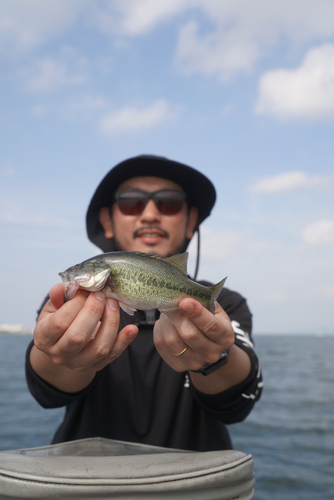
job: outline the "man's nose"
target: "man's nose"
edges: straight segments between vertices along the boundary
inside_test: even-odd
[[[153,199],[149,199],[141,215],[141,219],[144,220],[151,220],[149,221],[156,220],[160,220],[161,216],[161,215]]]

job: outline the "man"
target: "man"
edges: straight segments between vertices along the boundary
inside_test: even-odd
[[[214,315],[192,298],[184,298],[179,305],[183,315],[177,325],[172,324],[166,316],[155,311],[138,311],[133,318],[120,310],[117,300],[105,297],[102,292],[89,293],[79,290],[73,299],[64,303],[63,286],[59,283],[50,291],[50,298],[41,311],[35,331],[34,340],[27,353],[27,380],[31,392],[44,407],[67,406],[66,415],[54,438],[54,443],[94,436],[192,450],[230,449],[231,443],[225,425],[244,419],[260,396],[262,383],[258,363],[251,340],[251,315],[244,299],[238,294],[224,288],[219,296]],[[203,174],[185,165],[159,157],[139,156],[120,163],[107,174],[95,192],[87,213],[87,228],[89,239],[104,251],[140,251],[165,257],[184,251],[201,222],[209,215],[216,198],[214,186]]]

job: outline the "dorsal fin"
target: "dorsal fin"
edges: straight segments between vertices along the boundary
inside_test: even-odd
[[[184,253],[174,255],[170,257],[165,258],[161,259],[164,260],[170,264],[171,265],[177,268],[181,271],[186,275],[187,275],[187,268],[188,256],[188,252],[184,252]]]

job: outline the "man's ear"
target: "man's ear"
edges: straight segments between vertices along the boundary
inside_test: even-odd
[[[102,207],[100,210],[99,215],[99,220],[104,230],[105,236],[107,239],[111,239],[114,235],[112,227],[112,222],[110,214],[110,209],[106,207]]]
[[[188,222],[186,234],[186,238],[190,240],[192,237],[194,233],[195,228],[197,223],[198,217],[198,211],[197,207],[191,207],[189,213],[188,218]]]

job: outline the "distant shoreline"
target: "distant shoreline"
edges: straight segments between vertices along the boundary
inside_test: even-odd
[[[324,332],[320,331],[316,332],[256,332],[256,331],[252,333],[254,337],[261,336],[310,336],[323,337],[334,336],[334,332]]]
[[[0,331],[0,336],[3,335],[11,335],[16,336],[29,335],[33,335],[33,329],[29,330],[27,328],[27,330],[19,332],[12,332],[4,331]]]
[[[1,325],[0,326],[0,336],[1,334],[22,335],[29,335],[33,334],[33,328],[26,328],[24,327],[20,324],[3,324]]]

